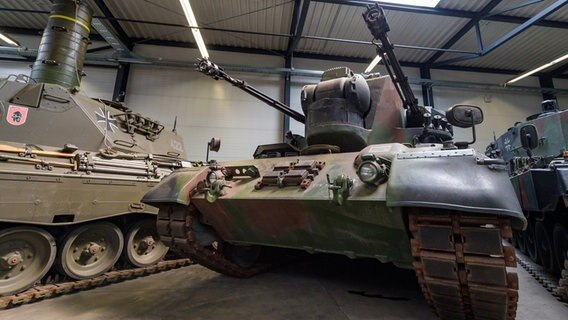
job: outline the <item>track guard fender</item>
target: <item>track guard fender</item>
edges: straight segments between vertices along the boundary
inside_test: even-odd
[[[197,185],[201,181],[205,180],[208,171],[207,166],[199,169],[195,169],[179,170],[174,172],[165,178],[147,193],[143,197],[142,202],[153,206],[160,207],[160,204],[169,204],[174,203],[181,204],[185,206],[189,205],[190,201],[190,193]]]
[[[497,166],[477,165],[478,154],[472,149],[459,150],[423,151],[397,154],[393,160],[387,187],[387,207],[428,207],[479,213],[511,217],[513,229],[524,229],[527,223],[506,170]]]

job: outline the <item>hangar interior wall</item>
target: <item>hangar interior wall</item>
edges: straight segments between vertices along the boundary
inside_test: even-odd
[[[185,138],[185,145],[191,160],[204,160],[207,143],[212,136],[219,136],[223,139],[219,154],[212,154],[212,158],[222,160],[250,158],[256,145],[260,144],[280,142],[282,138],[283,118],[280,113],[224,81],[215,81],[190,68],[178,68],[139,64],[131,66],[125,103],[133,110],[158,120],[168,128],[172,127],[177,115],[177,130]],[[540,110],[541,94],[534,93],[438,87],[434,87],[434,97],[435,107],[443,110],[454,104],[473,104],[481,106],[485,115],[485,122],[478,127],[478,142],[473,146],[481,152],[493,138],[493,132],[499,135],[513,124]],[[210,51],[211,60],[221,65],[241,65],[272,68],[284,68],[284,58],[275,56]],[[114,87],[116,69],[87,67],[82,89],[90,96],[111,99]],[[284,93],[284,76],[279,74],[229,72],[234,77],[242,79],[278,100],[283,101]],[[137,54],[166,60],[195,61],[199,54],[195,49],[137,45],[135,49]],[[511,76],[466,72],[431,70],[432,79],[501,84]],[[346,65],[356,72],[362,72],[368,65],[319,60],[294,59],[294,67],[298,69],[323,70],[333,67]],[[313,77],[293,76],[291,80],[291,107],[300,111],[300,90],[304,84],[317,83],[319,79]],[[0,61],[0,77],[19,73],[30,74],[29,62]],[[456,129],[457,140],[471,139],[471,130]],[[534,76],[521,81],[517,85],[538,87],[538,79]],[[303,125],[291,119],[290,128],[294,133],[303,134]],[[403,68],[410,78],[419,78],[419,70],[414,68]],[[554,79],[555,88],[568,88],[568,80]],[[560,108],[568,107],[568,95],[559,95]],[[422,103],[421,87],[416,85],[413,90],[420,103]],[[387,74],[381,65],[376,71]]]

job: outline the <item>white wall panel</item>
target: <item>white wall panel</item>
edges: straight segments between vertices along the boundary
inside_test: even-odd
[[[31,70],[29,67],[32,62],[28,62],[10,61],[0,60],[0,78],[5,78],[11,75],[15,75],[24,74],[28,76],[30,75]]]
[[[483,153],[486,147],[493,139],[493,132],[498,137],[517,121],[524,121],[527,116],[540,112],[540,103],[543,96],[539,93],[492,91],[477,89],[465,89],[438,87],[434,87],[433,92],[435,105],[442,111],[455,104],[473,104],[481,107],[484,113],[484,122],[476,127],[477,141],[472,147]],[[432,78],[439,80],[448,80],[500,84],[511,77],[507,75],[498,75],[478,73],[432,70]],[[462,141],[466,140],[471,141],[471,129],[455,128],[455,139]],[[530,77],[517,85],[538,87],[538,79]]]
[[[81,84],[81,89],[84,93],[93,98],[99,98],[111,100],[113,95],[115,79],[116,79],[117,69],[110,68],[85,67],[84,70],[87,76],[83,77]]]
[[[82,79],[81,90],[89,96],[95,98],[112,99],[112,97],[116,75],[116,69],[110,68],[85,67],[84,72],[88,75]],[[29,62],[7,61],[0,60],[0,78],[4,78],[13,75],[23,74],[29,76],[31,72],[31,68],[29,66],[33,63]]]
[[[251,158],[257,145],[282,142],[282,115],[275,110],[225,81],[216,81],[190,68],[180,68],[134,65],[131,69],[126,98],[129,108],[158,120],[170,130],[177,115],[177,130],[183,136],[190,160],[205,160],[206,143],[213,136],[221,137],[222,143],[220,152],[211,156],[217,160],[244,159]],[[241,73],[231,72],[232,77],[240,78],[276,99],[282,100],[282,92],[283,80],[281,75]],[[216,52],[211,52],[212,60],[220,65],[237,63],[256,66],[281,67],[282,59],[275,57]],[[192,49],[172,48],[164,51],[163,47],[147,46],[140,46],[137,52],[149,56],[173,60],[197,61],[198,51]]]

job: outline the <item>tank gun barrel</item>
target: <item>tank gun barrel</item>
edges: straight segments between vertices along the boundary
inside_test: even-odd
[[[378,53],[384,62],[385,66],[395,85],[398,93],[402,100],[405,109],[408,109],[410,114],[416,116],[421,115],[417,100],[412,91],[407,78],[403,71],[397,58],[394,52],[394,47],[386,36],[390,29],[382,8],[377,4],[373,5],[369,5],[363,15],[364,20],[369,30],[375,39],[381,42],[376,44]]]
[[[211,77],[216,80],[222,79],[229,82],[235,86],[281,112],[295,120],[302,123],[305,123],[305,115],[293,110],[288,106],[272,98],[255,88],[249,85],[243,80],[237,79],[230,76],[219,66],[206,59],[201,59],[198,65],[198,71]]]

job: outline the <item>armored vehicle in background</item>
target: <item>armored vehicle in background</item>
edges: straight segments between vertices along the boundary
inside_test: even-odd
[[[512,242],[519,250],[544,267],[548,272],[564,276],[560,281],[558,293],[564,300],[568,301],[568,168],[568,111],[559,111],[556,100],[547,100],[542,103],[542,113],[528,117],[525,122],[517,123],[487,147],[487,155],[494,158],[501,158],[507,162],[509,170],[510,178],[524,213],[528,219],[528,230],[514,232]]]
[[[341,254],[352,258],[367,257],[414,269],[425,297],[436,314],[444,319],[513,319],[516,313],[518,278],[506,268],[516,266],[514,247],[502,245],[502,238],[512,237],[512,228],[522,230],[526,222],[504,168],[495,161],[467,147],[468,142],[453,142],[451,126],[470,127],[481,122],[484,116],[478,106],[454,105],[444,116],[438,111],[418,106],[387,37],[388,25],[380,6],[370,6],[363,16],[375,39],[380,40],[377,49],[391,75],[366,79],[342,67],[324,72],[320,84],[304,86],[301,97],[305,118],[306,148],[269,145],[257,148],[255,159],[220,163],[204,168],[181,169],[168,176],[143,198],[142,202],[159,207],[157,226],[162,240],[175,252],[218,272],[237,277],[248,277],[266,270],[262,254],[272,247]],[[223,79],[276,107],[301,122],[304,116],[267,97],[241,80],[232,78],[211,62],[201,61],[200,70],[216,79]]]
[[[53,265],[65,276],[75,279],[85,279],[97,276],[111,269],[121,256],[130,264],[139,267],[155,264],[165,256],[167,248],[159,239],[155,230],[156,209],[139,202],[143,195],[174,169],[193,164],[183,161],[186,157],[182,138],[157,122],[133,112],[121,104],[87,97],[79,88],[91,22],[91,10],[81,2],[68,0],[55,0],[41,43],[38,56],[30,76],[11,76],[0,81],[0,296],[17,293],[33,285],[47,273]]]

